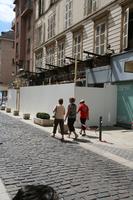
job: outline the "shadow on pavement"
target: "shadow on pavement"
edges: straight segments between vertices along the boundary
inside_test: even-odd
[[[74,141],[80,142],[87,143],[93,143],[91,141],[86,139],[79,138]]]
[[[77,140],[72,140],[72,141],[64,139],[63,141],[62,139],[57,137],[52,137],[55,139],[62,142],[63,143],[69,143],[74,144],[78,144]]]
[[[100,137],[96,136],[91,136],[87,135],[85,136],[91,139],[98,139]]]
[[[109,142],[105,140],[103,140],[99,141],[107,144],[112,144],[113,146],[114,143]]]

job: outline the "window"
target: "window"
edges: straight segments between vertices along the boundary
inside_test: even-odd
[[[12,58],[12,65],[16,64],[15,63],[15,60],[16,59]]]
[[[27,60],[26,67],[26,71],[30,71],[30,60]]]
[[[36,46],[40,45],[42,42],[42,26],[41,26],[37,28],[36,31]]]
[[[97,4],[96,0],[85,0],[84,3],[84,15],[88,15],[95,11],[96,11],[97,5]]]
[[[38,52],[35,54],[35,67],[38,68],[42,68],[42,61],[43,51],[42,50]]]
[[[73,53],[74,59],[76,55],[77,57],[77,59],[81,59],[82,57],[82,31],[74,33],[73,38]]]
[[[72,0],[66,0],[65,11],[65,28],[67,28],[71,26],[72,22]]]
[[[16,37],[20,36],[19,35],[19,23],[17,21],[16,26]]]
[[[58,66],[62,67],[64,64],[65,48],[65,41],[63,40],[59,42],[58,43]]]
[[[45,22],[43,25],[43,42],[45,42]]]
[[[16,43],[16,56],[18,56],[18,43]]]
[[[38,3],[38,10],[39,18],[44,12],[44,0],[39,0]]]
[[[46,51],[47,56],[46,57],[46,62],[47,64],[51,64],[54,65],[55,63],[55,47],[53,46],[51,46],[47,48]]]
[[[95,52],[98,54],[105,54],[106,50],[106,26],[105,22],[102,23],[95,26]]]
[[[30,30],[31,26],[31,16],[28,16],[27,19],[27,29]]]
[[[48,21],[48,39],[49,39],[55,35],[55,12],[54,12],[49,16]]]
[[[127,61],[126,63],[125,61],[124,68],[124,72],[133,73],[133,61]]]
[[[30,52],[30,47],[31,41],[30,43],[30,38],[28,38],[27,41],[27,52]]]
[[[50,0],[50,6],[57,2],[57,0]]]
[[[128,49],[126,48],[130,49],[133,48],[133,33],[132,29],[133,25],[133,9],[132,7],[130,8],[126,8],[123,13],[123,35],[122,39],[123,37],[122,45],[123,49]]]

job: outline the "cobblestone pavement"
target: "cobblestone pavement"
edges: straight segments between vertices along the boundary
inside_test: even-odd
[[[3,180],[9,194],[13,197],[21,186],[27,184],[48,184],[55,188],[60,195],[60,199],[65,200],[109,200],[128,199],[133,200],[133,170],[92,152],[80,147],[77,142],[62,142],[57,139],[51,138],[48,133],[32,126],[24,123],[19,120],[10,117],[4,114],[0,113],[0,141],[4,143],[0,145],[0,176]]]

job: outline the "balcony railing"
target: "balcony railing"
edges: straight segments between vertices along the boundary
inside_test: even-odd
[[[21,16],[26,16],[26,15],[31,13],[33,9],[33,4],[32,0],[27,0],[27,2],[22,6],[21,13],[22,13]]]

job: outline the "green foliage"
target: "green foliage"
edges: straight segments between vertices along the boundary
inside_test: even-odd
[[[41,112],[43,113],[40,112],[36,114],[36,117],[42,119],[50,119],[50,115],[47,113],[45,113]]]

